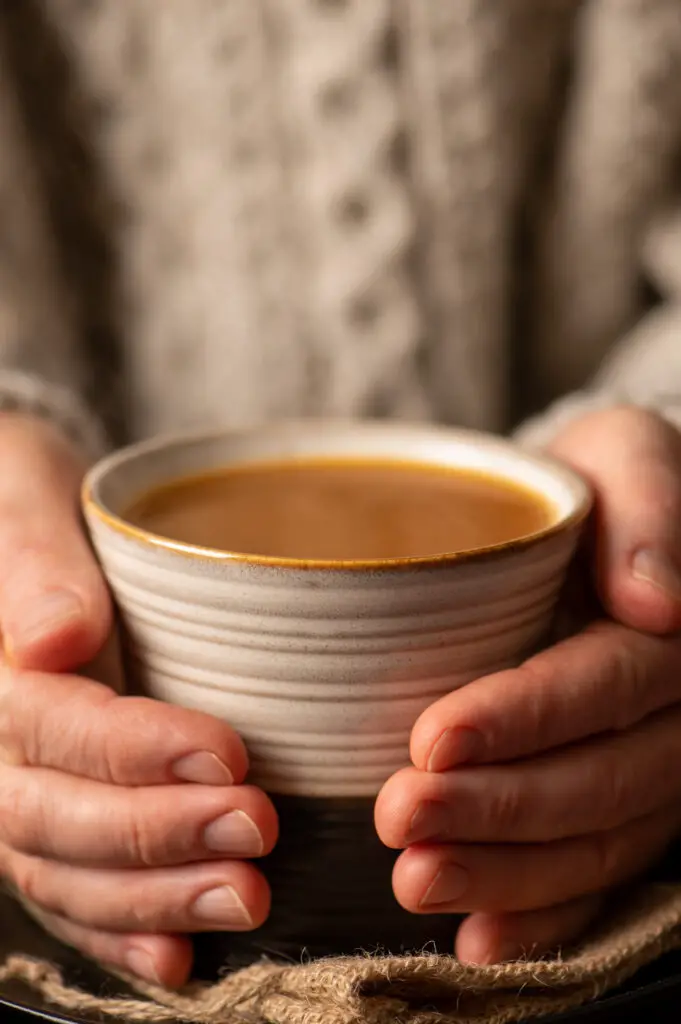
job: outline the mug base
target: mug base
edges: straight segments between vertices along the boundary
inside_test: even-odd
[[[249,933],[208,933],[195,936],[195,973],[202,978],[214,977],[221,969],[242,967],[263,958],[291,963],[331,956],[359,954],[452,953],[456,930],[461,918],[454,915],[417,915],[408,913],[394,899],[391,882],[392,870],[399,852],[385,848],[376,835],[373,818],[374,800],[365,798],[314,799],[273,796],[280,820],[280,839],[273,853],[259,862],[272,890],[272,911],[263,926]]]

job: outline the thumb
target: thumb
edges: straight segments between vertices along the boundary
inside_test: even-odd
[[[570,425],[551,446],[551,453],[571,465],[590,481],[596,494],[596,584],[605,607],[617,621],[637,629],[662,634],[681,629],[681,433],[657,415],[635,408],[624,407],[590,415]]]
[[[76,669],[92,659],[101,650],[111,629],[112,614],[108,592],[81,525],[79,499],[80,483],[85,466],[59,432],[50,425],[29,417],[7,415],[0,418],[0,626],[6,658],[18,668],[57,672]]]

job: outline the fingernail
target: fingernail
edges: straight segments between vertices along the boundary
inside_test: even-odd
[[[194,915],[201,920],[229,929],[246,929],[252,927],[252,919],[243,903],[234,888],[227,885],[204,892],[198,897],[193,906]]]
[[[18,628],[12,631],[8,638],[10,651],[26,648],[83,615],[83,605],[77,595],[68,590],[56,590],[45,594],[26,607],[26,612],[22,614]]]
[[[465,727],[459,727],[445,730],[436,741],[430,753],[426,767],[426,771],[436,773],[458,765],[476,761],[482,758],[484,745],[483,737],[478,731]]]
[[[252,819],[244,811],[236,810],[223,815],[215,820],[206,827],[203,834],[204,845],[208,850],[237,857],[256,857],[262,854],[264,844],[260,833]]]
[[[450,808],[444,803],[437,801],[422,801],[417,807],[410,822],[407,838],[409,844],[422,842],[430,840],[451,838],[449,834],[452,816]]]
[[[458,864],[447,864],[442,867],[427,890],[419,905],[420,909],[434,910],[438,907],[457,901],[464,895],[468,886],[468,872]]]
[[[199,751],[184,756],[175,761],[172,766],[173,773],[177,780],[207,785],[228,786],[234,785],[234,777],[225,763],[212,752],[204,751]]]
[[[158,985],[162,984],[161,980],[158,974],[152,956],[145,950],[138,947],[132,947],[127,952],[125,956],[125,963],[130,972],[139,977]]]
[[[681,600],[681,571],[671,560],[658,551],[647,549],[641,549],[635,553],[632,563],[632,573],[635,578],[652,584],[677,600]]]

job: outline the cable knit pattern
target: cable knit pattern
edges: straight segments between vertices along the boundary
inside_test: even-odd
[[[291,261],[289,211],[275,115],[276,81],[270,64],[263,4],[231,0],[169,0],[158,6],[142,0],[121,4],[91,2],[81,18],[73,18],[73,4],[62,0],[55,8],[62,37],[71,43],[84,91],[107,104],[107,116],[100,119],[98,144],[101,163],[111,175],[111,187],[126,210],[118,232],[124,317],[118,331],[132,340],[128,357],[133,433],[193,425],[206,419],[230,422],[298,411],[306,396],[306,360],[294,301],[298,278]]]
[[[415,151],[415,169],[420,181],[422,201],[431,236],[423,241],[426,260],[425,286],[440,328],[432,340],[429,364],[434,407],[443,418],[462,416],[473,425],[499,425],[504,413],[505,360],[503,311],[507,300],[507,262],[504,251],[505,217],[508,189],[504,179],[514,173],[503,160],[506,139],[499,122],[500,110],[493,69],[501,57],[501,37],[507,13],[493,12],[490,5],[477,0],[443,3],[438,0],[410,0],[407,6],[404,40],[412,39],[410,52],[414,91],[414,127],[421,137]],[[483,364],[493,372],[480,374],[479,365]]]
[[[424,218],[425,283],[439,330],[431,337],[429,389],[437,417],[463,421],[472,426],[501,429],[508,421],[512,370],[509,333],[516,271],[513,259],[519,212],[534,184],[535,149],[546,136],[546,117],[554,108],[561,53],[568,41],[576,0],[510,0],[503,4],[474,0],[446,3],[435,0],[405,0],[405,39],[409,44],[413,126],[416,136],[414,159]]]
[[[675,175],[681,142],[681,5],[675,0],[594,0],[584,5],[578,29],[573,81],[551,194],[540,225],[536,288],[540,299],[534,356],[543,392],[553,394],[580,386],[598,368],[612,346],[640,315],[641,251],[648,225],[672,189],[679,190]],[[666,370],[660,367],[660,380],[665,380]]]
[[[670,410],[681,390],[677,360],[679,235],[667,226],[678,203],[677,157],[681,151],[681,5],[675,0],[182,0],[26,0],[0,7],[0,36],[8,59],[0,63],[0,405],[28,407],[61,420],[96,451],[94,407],[114,441],[179,428],[310,413],[428,418],[505,430],[519,412],[589,384],[527,430],[542,440],[567,416],[624,398]],[[664,305],[645,319],[644,274],[657,281]]]
[[[385,412],[419,413],[420,397],[413,359],[423,326],[406,267],[414,232],[413,213],[404,177],[394,172],[393,150],[405,128],[395,67],[387,52],[393,25],[391,0],[302,3],[298,0],[275,1],[283,39],[282,82],[297,159],[299,206],[306,223],[305,243],[310,270],[308,293],[321,390],[317,405],[332,414]]]

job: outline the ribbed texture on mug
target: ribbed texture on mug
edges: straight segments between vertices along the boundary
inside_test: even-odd
[[[574,528],[479,559],[373,570],[306,570],[192,556],[140,542],[95,520],[92,524],[94,540],[123,617],[132,672],[143,690],[157,698],[210,712],[225,719],[243,736],[251,757],[251,779],[272,792],[309,797],[374,796],[388,776],[408,761],[408,738],[416,718],[432,701],[469,681],[509,665],[538,643],[546,629],[578,534]]]

